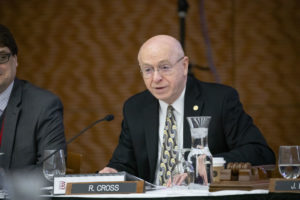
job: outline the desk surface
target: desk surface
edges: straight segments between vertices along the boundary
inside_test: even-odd
[[[178,190],[166,189],[168,190],[150,191],[140,194],[112,194],[90,195],[75,195],[77,196],[66,195],[48,196],[46,195],[41,198],[43,200],[86,200],[93,199],[106,200],[113,199],[120,200],[118,199],[133,200],[149,200],[147,199],[164,200],[216,200],[220,199],[221,200],[225,199],[228,200],[254,200],[252,199],[261,200],[281,200],[285,199],[290,200],[300,200],[300,193],[269,193],[268,190],[258,190],[246,191],[230,190],[214,192],[210,192],[203,190],[197,190],[199,191],[191,190]],[[4,199],[4,196],[0,196],[0,199]]]
[[[74,200],[99,199],[103,200],[110,199],[123,199],[127,200],[132,199],[136,200],[139,199],[172,200],[180,200],[184,199],[191,200],[214,200],[218,199],[235,200],[249,200],[255,199],[270,200],[268,199],[277,200],[287,199],[296,200],[300,200],[300,194],[290,193],[269,193],[268,190],[258,190],[246,191],[232,190],[213,192],[209,192],[206,190],[191,190],[169,189],[164,189],[166,190],[150,191],[140,194],[112,194],[90,195],[83,195],[69,196],[65,195],[52,197],[53,200]]]

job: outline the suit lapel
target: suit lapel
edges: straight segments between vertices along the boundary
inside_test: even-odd
[[[3,138],[2,139],[1,152],[3,152],[5,156],[1,160],[0,166],[3,166],[7,170],[10,166],[14,144],[16,129],[18,118],[20,111],[19,103],[21,102],[22,90],[19,80],[15,79],[14,85],[8,104],[6,108],[4,122]]]
[[[157,100],[153,98],[154,99],[150,101],[152,102],[146,105],[146,106],[143,110],[143,121],[145,124],[144,126],[145,130],[146,146],[147,152],[149,156],[150,172],[150,177],[154,177],[155,173],[157,160],[158,150],[158,140],[159,114],[159,104]]]
[[[185,95],[184,112],[184,148],[191,148],[191,137],[190,128],[187,119],[187,117],[196,116],[201,116],[201,115],[203,108],[204,103],[201,94],[202,92],[200,87],[199,86],[198,82],[197,82],[193,79],[189,77],[187,83],[186,91]]]

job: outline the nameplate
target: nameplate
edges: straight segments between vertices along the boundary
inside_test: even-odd
[[[287,192],[300,193],[300,180],[298,179],[270,179],[269,191],[272,192]]]
[[[126,179],[127,173],[125,172],[119,172],[117,173],[112,173],[92,174],[71,174],[59,176],[54,177],[54,191],[53,189],[54,194],[66,194],[66,185],[69,183],[82,183],[101,182],[112,182],[110,181],[118,182],[127,181]],[[129,180],[132,181],[138,181],[136,180]]]
[[[144,181],[119,181],[117,182],[99,182],[79,183],[67,183],[66,192],[67,195],[78,195],[85,194],[83,195],[94,194],[112,194],[139,193],[143,193],[145,192]]]

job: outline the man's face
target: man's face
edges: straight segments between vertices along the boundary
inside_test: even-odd
[[[155,49],[152,48],[142,51],[139,60],[139,62],[142,72],[144,68],[148,69],[150,68],[154,69],[152,76],[148,77],[143,76],[144,81],[147,88],[156,98],[165,102],[171,104],[180,96],[186,84],[187,75],[188,71],[188,58],[183,56],[179,57],[178,54],[170,53],[173,51],[168,47],[162,47]],[[165,74],[162,69],[165,65],[171,67],[171,71]]]
[[[16,69],[18,64],[17,61],[17,56],[15,55],[16,56],[11,55],[9,58],[9,60],[5,63],[0,64],[0,93],[2,93],[9,85],[14,79],[16,75]],[[3,54],[7,54],[11,53],[8,47],[0,47],[0,56],[3,56]]]

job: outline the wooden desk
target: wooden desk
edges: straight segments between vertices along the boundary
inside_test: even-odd
[[[268,193],[268,190],[241,191],[233,191],[227,190],[229,191],[207,192],[208,191],[199,192],[199,196],[195,191],[186,190],[184,194],[180,195],[179,193],[176,193],[180,196],[176,196],[176,194],[172,194],[172,191],[165,191],[165,195],[163,190],[162,191],[149,193],[147,192],[143,194],[127,194],[109,195],[87,196],[60,196],[49,198],[55,200],[85,200],[94,199],[105,200],[112,199],[135,200],[149,199],[162,200],[184,200],[182,199],[189,200],[224,200],[222,199],[231,200],[254,200],[252,199],[259,200],[286,200],[284,199],[293,200],[300,200],[300,194],[294,193]]]

